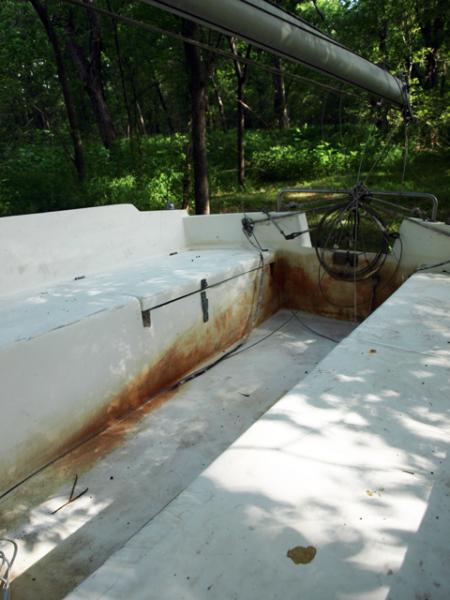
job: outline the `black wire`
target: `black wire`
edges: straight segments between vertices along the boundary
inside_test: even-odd
[[[335,45],[339,46],[345,49],[354,54],[357,54],[351,50],[338,41],[328,34],[323,32],[320,28],[310,23],[298,15],[277,4],[272,0],[266,0],[267,4],[274,6],[277,10],[286,14],[301,22],[309,28],[315,30],[316,34],[319,34],[318,37],[322,37],[325,41],[329,41]],[[297,26],[301,28],[301,25],[295,24],[288,20],[285,21],[288,23]]]
[[[319,332],[308,325],[302,321],[294,311],[290,311],[295,318],[303,327],[319,337],[323,338],[337,344],[342,340],[337,340],[324,334]]]
[[[255,240],[259,251],[261,252],[268,251],[267,249],[262,248],[262,247],[257,237],[256,236],[255,232],[253,231],[252,235]]]
[[[450,259],[443,261],[442,262],[417,268],[415,271],[416,272],[424,271],[433,268],[435,268],[446,265],[446,264],[450,264]]]
[[[243,341],[234,348],[203,368],[191,374],[175,383],[169,390],[173,390],[197,378],[225,360],[232,358],[255,347],[271,337],[282,329],[295,318],[301,325],[303,327],[315,335],[337,344],[341,341],[328,336],[314,329],[302,321],[294,311],[290,311],[291,314],[289,318],[280,325],[261,338],[250,344],[245,346]]]
[[[393,281],[399,270],[403,255],[403,243],[402,239],[400,235],[399,234],[397,238],[400,246],[400,250],[398,258],[396,260],[396,264],[394,270],[388,279],[384,281],[380,288],[376,287],[381,291],[387,288],[389,284]],[[392,256],[392,251],[391,254]]]
[[[375,168],[378,164],[383,162],[390,152],[394,137],[395,133],[400,129],[401,121],[397,126],[393,125],[391,131],[388,135],[384,142],[384,144],[375,155],[374,160],[367,174],[364,178],[364,182],[367,183]]]
[[[237,345],[237,346],[220,357],[211,363],[210,363],[201,369],[192,373],[178,381],[170,387],[168,389],[169,392],[183,385],[205,373],[220,363],[228,358],[244,345],[244,341]]]
[[[227,358],[234,356],[243,352],[255,346],[263,341],[281,329],[286,325],[294,318],[306,329],[313,333],[313,334],[337,344],[340,341],[321,333],[304,323],[292,309],[291,312],[291,317],[284,323],[270,333],[251,345],[242,349],[243,350],[235,351],[239,349],[237,348],[224,357]],[[259,247],[261,246],[255,235],[254,230],[250,236],[248,235],[246,236],[249,242],[256,248],[255,243],[254,245],[249,237],[253,236],[257,242]]]
[[[295,316],[293,313],[288,319],[279,326],[258,340],[247,346],[244,346],[242,349],[236,348],[237,351],[233,351],[228,354],[225,358],[231,358],[256,346],[262,342],[269,338],[276,333],[286,326]]]
[[[240,343],[231,350],[227,352],[216,360],[197,371],[178,381],[169,389],[172,390],[177,388],[207,372],[218,364],[226,360],[253,348],[279,331],[291,321],[295,316],[294,312],[285,322],[258,340],[247,346],[244,345],[245,341]]]

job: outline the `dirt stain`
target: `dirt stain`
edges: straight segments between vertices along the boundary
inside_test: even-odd
[[[287,557],[291,559],[296,565],[303,564],[308,564],[313,561],[316,555],[317,551],[316,547],[310,546],[306,547],[300,546],[295,547],[287,551]]]
[[[274,267],[274,275],[281,294],[281,305],[286,308],[301,310],[329,317],[347,320],[354,320],[354,307],[356,302],[358,319],[362,320],[385,301],[407,278],[413,269],[397,265],[388,259],[378,274],[376,279],[369,279],[357,282],[337,280],[326,273],[321,268],[313,249],[309,252],[305,248],[301,254],[287,251],[279,252]]]

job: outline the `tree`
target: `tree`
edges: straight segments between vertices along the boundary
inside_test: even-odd
[[[436,87],[438,83],[439,67],[438,68],[440,50],[446,38],[446,26],[448,23],[449,8],[447,0],[435,0],[422,7],[421,3],[416,2],[416,8],[417,18],[426,51],[425,58],[425,67],[423,79],[423,85],[424,89],[430,90]]]
[[[110,149],[116,137],[116,130],[105,97],[102,75],[102,61],[101,57],[102,43],[100,20],[98,14],[93,10],[88,9],[93,0],[83,0],[87,7],[86,13],[88,22],[89,42],[87,51],[79,42],[79,35],[72,10],[70,11],[66,27],[68,47],[73,61],[90,100],[101,138],[105,148]]]
[[[286,129],[290,126],[287,100],[286,89],[281,58],[275,54],[273,57],[273,65],[278,72],[273,74],[274,92],[274,111],[278,128],[281,129]],[[275,0],[275,4],[278,6],[283,7],[283,0]]]
[[[64,99],[74,151],[73,161],[80,181],[83,181],[85,177],[85,169],[82,143],[74,101],[69,84],[65,65],[57,34],[52,24],[46,7],[38,0],[30,0],[44,27],[48,38],[53,50],[57,69],[58,77]]]
[[[234,65],[236,80],[236,101],[237,123],[237,181],[240,186],[244,186],[245,180],[245,112],[246,106],[244,96],[245,88],[248,78],[248,63],[243,63],[238,59],[234,59]],[[230,38],[229,42],[231,50],[235,56],[239,56],[236,38]],[[250,44],[247,44],[244,53],[246,59],[250,58],[252,48]]]
[[[210,199],[208,175],[207,144],[206,134],[207,126],[206,112],[207,102],[207,70],[203,61],[199,48],[185,41],[184,46],[186,66],[189,77],[189,85],[191,105],[191,127],[194,180],[195,208],[196,214],[210,214]],[[198,37],[198,26],[191,21],[183,20],[182,27],[183,35],[194,40]]]
[[[121,86],[122,94],[127,117],[127,135],[131,136],[133,129],[133,121],[131,113],[131,108],[127,90],[125,74],[125,66],[123,58],[116,19],[112,18],[112,24],[114,43],[116,54]],[[112,12],[111,0],[107,0],[107,6],[109,11]]]

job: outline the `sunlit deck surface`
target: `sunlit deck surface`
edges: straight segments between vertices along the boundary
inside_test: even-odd
[[[354,328],[355,324],[299,313],[300,323],[289,310],[283,310],[255,329],[237,353],[183,386],[154,400],[31,478],[0,502],[0,534],[19,540],[19,553],[15,566],[16,578],[12,586],[12,598],[29,599],[44,598],[49,600],[63,597],[102,564],[169,504],[215,459],[283,395],[311,372],[337,344],[310,331],[302,324],[339,341]],[[78,478],[73,497],[89,488],[80,498],[62,508],[70,496],[76,474]]]
[[[323,599],[448,600],[450,587],[450,473],[448,451],[450,436],[449,392],[450,360],[450,280],[447,275],[414,275],[390,299],[322,360],[318,367],[306,375],[320,352],[330,350],[326,340],[315,340],[294,323],[262,345],[229,361],[199,380],[140,424],[135,435],[83,478],[91,493],[67,513],[51,519],[48,512],[65,499],[60,496],[31,514],[46,524],[39,535],[30,536],[29,557],[48,536],[47,557],[35,563],[17,583],[17,590],[33,577],[44,582],[57,577],[56,567],[67,563],[74,578],[82,570],[83,556],[99,562],[103,544],[128,526],[130,535],[141,526],[141,530],[68,597],[72,600],[135,598],[202,600],[209,598],[249,600],[316,598]],[[293,380],[302,379],[163,510],[159,510],[240,430],[244,430]],[[317,321],[316,325],[338,334],[343,331]],[[286,315],[279,314],[266,328],[279,323]],[[71,484],[68,470],[65,494]],[[58,536],[66,536],[66,542],[58,543]],[[195,404],[186,399],[199,398]]]

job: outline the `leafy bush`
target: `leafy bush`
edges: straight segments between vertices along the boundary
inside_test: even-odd
[[[1,166],[1,189],[0,198],[4,201],[2,212],[18,214],[63,209],[76,205],[76,187],[71,166],[62,152],[53,146],[41,147],[34,144],[29,144],[19,148],[8,156]]]
[[[160,135],[148,136],[138,140],[120,139],[111,151],[107,151],[97,140],[85,141],[86,179],[82,186],[77,180],[70,159],[60,146],[48,135],[33,138],[17,148],[4,148],[0,158],[0,215],[15,214],[119,203],[132,203],[142,210],[161,209],[172,203],[178,208],[182,204],[183,176],[186,160],[187,138],[183,133],[170,136]],[[258,182],[303,182],[328,177],[349,176],[353,182],[363,153],[362,174],[367,174],[375,159],[380,157],[370,183],[379,175],[388,172],[399,181],[403,165],[403,142],[401,130],[392,138],[389,148],[385,144],[385,134],[372,127],[363,133],[355,127],[343,136],[334,130],[326,131],[305,127],[286,130],[247,130],[246,135],[246,158],[249,189]],[[239,191],[236,181],[236,131],[210,131],[208,138],[210,188],[213,195]],[[430,164],[414,173],[414,177],[433,169],[437,154],[430,155]],[[410,164],[415,155],[410,152]],[[411,150],[415,142],[410,139]]]
[[[175,206],[179,206],[182,193],[182,173],[178,172],[173,172],[165,173],[163,172],[150,179],[146,185],[147,201],[145,205],[138,205],[138,207],[144,210],[153,209],[165,209],[169,203],[173,203]]]
[[[266,181],[271,181],[290,180],[306,178],[310,176],[312,172],[312,157],[309,149],[304,148],[298,149],[290,145],[288,146],[273,146],[267,150],[256,152],[254,153],[252,163],[256,171],[259,178]]]
[[[316,144],[304,141],[299,145],[272,146],[267,150],[253,153],[253,164],[260,179],[267,181],[300,180],[323,175],[339,173],[354,168],[357,163],[358,152],[354,150],[349,151],[341,145],[335,146],[328,142],[320,141]]]

